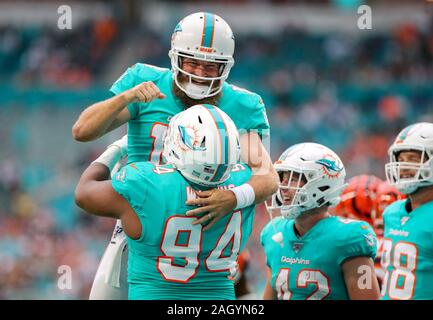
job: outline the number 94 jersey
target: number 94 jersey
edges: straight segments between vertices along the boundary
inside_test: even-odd
[[[433,221],[432,217],[433,209],[433,201],[424,204],[409,213],[407,211],[406,207],[408,199],[395,202],[386,208],[383,215],[384,223],[384,231],[383,250],[381,260],[381,264],[385,271],[385,274],[382,286],[382,299],[386,300],[391,299],[395,300],[420,299],[433,300]]]
[[[159,166],[149,162],[140,162],[125,165],[112,180],[113,189],[126,199],[141,221],[142,231],[140,238],[135,240],[127,238],[129,251],[128,264],[129,299],[148,300],[153,299],[235,299],[234,286],[231,276],[236,272],[236,260],[246,243],[251,232],[254,218],[254,205],[233,212],[224,216],[207,231],[203,231],[202,225],[192,225],[196,218],[184,214],[193,207],[185,205],[186,200],[195,197],[195,191],[185,178],[170,165]],[[228,180],[220,186],[224,188],[231,188],[245,183],[252,176],[249,166],[238,164],[232,172]]]
[[[294,231],[294,220],[289,220],[281,217],[273,218],[277,232],[281,232],[283,236],[283,246],[273,241],[272,237],[275,232],[271,221],[266,225],[261,234],[261,242],[267,258],[267,264],[272,273],[271,286],[277,293],[279,300],[320,300],[324,299],[337,300],[349,299],[341,266],[347,259],[360,256],[375,257],[377,249],[377,241],[373,230],[366,222],[347,219],[332,216],[319,221],[305,234],[299,238]]]

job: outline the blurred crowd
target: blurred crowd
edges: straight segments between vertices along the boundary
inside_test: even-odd
[[[348,177],[363,173],[374,174],[383,179],[388,146],[401,128],[415,121],[433,121],[433,65],[433,26],[429,25],[422,29],[410,24],[404,24],[387,34],[372,34],[358,38],[342,34],[312,34],[289,26],[277,34],[269,35],[251,34],[236,38],[235,65],[228,81],[258,93],[264,98],[271,127],[271,156],[274,161],[286,147],[298,142],[313,141],[327,145],[340,154],[347,168]],[[73,205],[73,183],[69,192],[54,204],[41,201],[34,193],[37,186],[28,187],[23,166],[18,165],[20,157],[19,147],[12,152],[0,151],[0,299],[86,299],[99,261],[111,235],[114,221],[89,217]],[[90,91],[100,80],[118,47],[120,30],[116,22],[108,19],[83,26],[65,34],[47,30],[6,28],[0,29],[0,77],[20,87],[43,86],[80,88]],[[134,63],[138,61],[168,67],[169,37],[163,37],[144,28],[136,30],[139,43],[132,43]],[[259,244],[260,230],[269,219],[262,205],[258,207],[254,231],[248,246],[254,262],[248,273],[253,288],[258,291],[263,290],[265,260]],[[73,273],[72,290],[60,290],[57,285],[60,265],[69,265]],[[94,155],[84,152],[73,169],[77,179]],[[3,127],[0,131],[4,143],[16,136]],[[66,143],[50,146],[52,153],[63,153]],[[25,118],[16,117],[16,127],[26,127]],[[42,137],[27,135],[26,139],[29,145]],[[67,115],[56,114],[56,122],[66,122]],[[43,166],[52,168],[57,164],[47,161]],[[70,128],[66,126],[64,135],[70,139]],[[0,109],[13,110],[14,106],[2,105]],[[71,106],[79,112],[85,105]],[[25,107],[25,97],[17,103]]]
[[[89,22],[74,28],[72,32],[63,31],[56,28],[40,27],[33,27],[19,28],[12,26],[0,27],[0,73],[2,80],[15,83],[22,87],[43,86],[55,86],[81,88],[87,87],[93,83],[101,72],[104,64],[111,55],[106,53],[112,51],[119,35],[118,24],[110,17],[93,22]]]

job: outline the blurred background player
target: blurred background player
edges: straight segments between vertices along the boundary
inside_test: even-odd
[[[164,145],[164,155],[167,160],[168,165],[156,165],[150,162],[134,162],[127,165],[110,181],[110,169],[117,162],[116,158],[121,149],[116,146],[107,149],[83,174],[76,188],[76,203],[91,214],[120,219],[127,237],[129,249],[128,265],[129,299],[214,299],[235,299],[234,283],[231,278],[236,269],[236,260],[246,243],[252,230],[255,205],[232,212],[216,223],[214,227],[205,233],[196,216],[187,216],[188,207],[184,203],[189,198],[196,197],[196,190],[205,190],[216,187],[233,188],[247,181],[251,175],[251,171],[247,165],[238,164],[240,152],[239,136],[235,125],[224,112],[211,105],[199,105],[190,108],[173,117],[170,123]],[[221,176],[214,180],[214,170],[220,168],[222,172]],[[212,217],[210,212],[206,217],[209,222]]]
[[[374,208],[376,218],[373,222],[373,226],[377,236],[383,238],[383,213],[387,206],[398,200],[404,200],[407,196],[400,192],[398,190],[395,186],[391,186],[387,181],[382,181],[377,188],[376,193],[375,210]]]
[[[165,137],[169,119],[179,112],[196,104],[209,103],[216,105],[229,114],[241,132],[242,157],[251,167],[255,174],[250,181],[230,191],[217,189],[199,194],[204,199],[190,200],[189,205],[200,205],[200,208],[193,210],[188,214],[197,214],[212,213],[213,220],[209,223],[204,217],[200,221],[210,227],[226,213],[263,201],[275,191],[277,186],[277,177],[267,152],[260,139],[269,135],[269,127],[263,102],[260,96],[246,90],[227,83],[226,80],[234,63],[233,55],[235,42],[231,27],[220,17],[212,13],[198,12],[187,16],[176,25],[171,40],[171,49],[169,53],[172,69],[162,68],[146,64],[138,63],[127,69],[124,73],[113,85],[110,90],[114,97],[94,104],[84,110],[72,128],[74,138],[79,141],[88,141],[96,139],[128,122],[128,163],[139,161],[151,161],[159,164],[163,163],[162,144]],[[118,251],[123,252],[125,243],[121,234],[115,231],[117,239],[112,239],[104,255],[101,265],[114,265],[111,261],[105,261],[119,256]],[[118,298],[117,294],[110,296],[111,288],[97,292],[104,292],[108,295],[96,296],[92,288],[91,299]],[[93,286],[100,286],[97,282],[106,277],[99,269]],[[117,275],[111,283],[115,288],[122,287]],[[116,226],[116,230],[123,230],[119,221]],[[117,267],[117,261],[114,270],[122,269],[127,266]],[[216,178],[222,173],[216,172]]]
[[[244,250],[239,256],[237,261],[238,269],[233,278],[235,285],[235,294],[237,300],[257,300],[260,298],[252,290],[251,286],[248,281],[247,272],[251,263],[251,256],[249,250]]]
[[[386,272],[384,278],[381,292],[383,299],[404,300],[414,299],[433,300],[433,294],[433,248],[433,244],[431,240],[433,236],[433,220],[431,216],[433,209],[433,123],[422,122],[411,125],[403,129],[398,135],[389,149],[389,162],[385,167],[387,179],[390,185],[395,187],[409,198],[397,201],[388,206],[383,213],[384,227],[384,236],[382,258],[382,265]]]
[[[379,289],[374,270],[373,260],[376,254],[376,237],[371,227],[365,222],[346,219],[330,215],[327,207],[338,204],[342,190],[347,186],[344,181],[346,174],[344,166],[337,154],[325,146],[313,143],[303,143],[288,148],[274,164],[280,178],[280,188],[273,198],[269,210],[279,209],[282,216],[272,219],[262,231],[261,240],[266,256],[268,271],[268,276],[263,298],[284,300],[361,299],[379,299]],[[359,286],[361,276],[359,272],[360,267],[367,268],[364,275],[370,285],[363,288]]]
[[[375,206],[378,186],[383,182],[381,179],[373,175],[360,175],[353,177],[349,180],[348,185],[343,191],[341,195],[341,201],[335,208],[336,215],[342,216],[346,218],[365,221],[374,227],[374,222],[376,219]]]

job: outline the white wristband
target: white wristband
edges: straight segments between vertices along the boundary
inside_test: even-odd
[[[107,148],[97,159],[92,162],[93,163],[97,162],[102,164],[108,167],[110,171],[111,172],[113,168],[120,159],[121,159],[122,155],[121,148],[115,145],[111,145],[107,147]]]
[[[246,183],[245,183],[240,186],[230,189],[235,195],[236,196],[237,204],[235,209],[238,209],[247,207],[253,204],[255,200],[255,194],[254,190],[250,184]]]

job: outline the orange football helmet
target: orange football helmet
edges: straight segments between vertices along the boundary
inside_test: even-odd
[[[406,199],[407,196],[398,191],[396,187],[389,185],[387,181],[384,181],[378,186],[376,194],[375,211],[376,215],[375,227],[383,228],[382,215],[386,207],[392,203],[398,200]]]
[[[243,277],[250,262],[251,258],[250,254],[248,249],[246,249],[238,256],[237,261],[238,266],[237,271],[233,277],[234,283],[237,284],[241,278],[242,277]]]
[[[373,175],[359,175],[350,179],[348,185],[341,195],[341,200],[335,209],[337,215],[347,218],[366,221],[372,226],[374,226],[373,222],[376,218],[375,208],[376,200],[376,194],[378,186],[383,182],[381,179]]]

